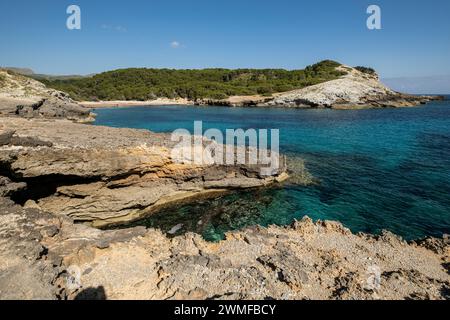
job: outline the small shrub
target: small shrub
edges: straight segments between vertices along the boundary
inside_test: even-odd
[[[367,74],[372,75],[376,74],[376,72],[373,68],[360,66],[356,66],[358,67],[355,67],[355,69],[363,73]]]

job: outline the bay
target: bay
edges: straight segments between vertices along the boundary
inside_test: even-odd
[[[292,158],[305,159],[306,167],[321,183],[306,187],[288,183],[282,187],[233,194],[169,209],[132,224],[160,228],[166,232],[182,224],[176,234],[192,231],[199,233],[207,240],[216,241],[224,237],[225,232],[255,225],[286,225],[307,215],[316,220],[338,220],[355,232],[379,233],[384,229],[391,231],[407,239],[413,239],[450,233],[450,100],[412,108],[356,110],[309,110],[278,108],[243,108],[176,106],[133,107],[95,110],[98,115],[95,125],[146,129],[156,132],[171,132],[176,129],[183,128],[193,131],[194,121],[203,121],[204,129],[217,128],[223,131],[227,129],[280,129],[280,151]]]

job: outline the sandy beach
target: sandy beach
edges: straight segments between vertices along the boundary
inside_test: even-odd
[[[82,101],[78,103],[84,107],[91,108],[107,108],[122,107],[145,106],[159,106],[182,105],[195,105],[194,101],[188,99],[182,98],[175,99],[163,98],[157,98],[159,99],[143,101],[132,100],[100,101]],[[231,106],[235,106],[244,105],[248,102],[257,103],[261,103],[271,97],[268,97],[257,95],[251,96],[232,96],[226,99],[218,100],[210,99],[206,99],[202,101],[198,101],[198,105],[214,105],[212,104],[222,105],[226,104]],[[272,95],[272,97],[277,97],[281,93]]]
[[[107,108],[122,107],[145,106],[150,106],[173,105],[191,105],[195,104],[191,101],[186,99],[178,99],[158,98],[158,99],[146,101],[137,101],[133,100],[127,101],[119,101],[121,100],[113,101],[83,101],[79,103],[83,106],[89,108]]]

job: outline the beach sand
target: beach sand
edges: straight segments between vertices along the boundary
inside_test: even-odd
[[[106,108],[121,107],[144,106],[149,106],[172,105],[193,105],[192,101],[185,99],[178,99],[158,98],[158,99],[146,101],[137,101],[133,100],[127,101],[84,101],[78,103],[84,107],[91,108]]]

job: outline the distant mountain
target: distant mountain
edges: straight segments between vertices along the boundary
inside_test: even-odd
[[[57,75],[39,74],[35,73],[32,69],[28,68],[10,67],[0,67],[0,69],[2,69],[14,72],[18,74],[30,77],[39,80],[64,80],[77,79],[94,76],[94,74],[84,76],[82,75]]]
[[[407,93],[414,94],[450,94],[450,75],[444,76],[413,77],[406,77],[390,78],[382,79],[383,82],[394,90]]]
[[[0,67],[3,69],[7,70],[12,71],[19,74],[28,76],[33,75],[34,75],[34,71],[33,70],[29,68],[25,68],[9,67]]]
[[[48,81],[56,80],[63,80],[80,79],[90,77],[94,75],[85,75],[87,76],[80,75],[56,75],[38,74],[33,74],[29,76],[37,80],[50,80]]]

